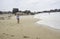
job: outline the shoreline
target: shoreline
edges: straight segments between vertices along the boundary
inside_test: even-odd
[[[38,25],[42,25],[42,27],[46,27],[51,30],[56,32],[60,32],[60,29],[58,29],[51,27],[48,25],[41,24],[35,23]]]

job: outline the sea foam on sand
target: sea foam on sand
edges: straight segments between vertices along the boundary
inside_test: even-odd
[[[48,26],[53,28],[56,29],[60,29],[60,13],[58,12],[54,12],[56,13],[49,13],[51,14],[47,13],[43,13],[37,14],[33,17],[39,19],[43,19],[41,20],[36,23],[41,24],[48,25]]]

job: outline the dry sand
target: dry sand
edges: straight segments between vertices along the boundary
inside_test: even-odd
[[[0,20],[0,39],[60,39],[60,32],[58,32],[54,30],[52,30],[48,27],[44,25],[39,25],[35,23],[39,20],[32,17],[34,16],[29,15],[31,16],[21,16],[20,19],[21,17],[20,22],[18,25],[17,23],[14,15],[11,20]]]

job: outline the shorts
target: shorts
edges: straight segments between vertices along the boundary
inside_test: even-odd
[[[19,18],[16,19],[19,20]]]

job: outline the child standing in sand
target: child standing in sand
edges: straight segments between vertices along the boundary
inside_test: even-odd
[[[17,22],[19,25],[19,14],[16,15]]]

